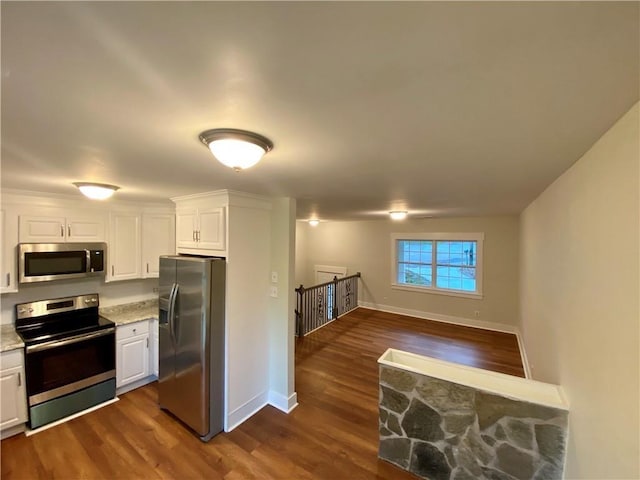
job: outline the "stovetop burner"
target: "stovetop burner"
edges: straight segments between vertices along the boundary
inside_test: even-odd
[[[86,295],[34,302],[16,305],[16,330],[27,346],[83,334],[114,327],[115,323],[98,315],[99,298],[97,294]]]

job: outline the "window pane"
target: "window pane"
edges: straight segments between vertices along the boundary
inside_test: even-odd
[[[456,289],[460,290],[462,287],[462,279],[460,278],[449,277],[449,286],[448,288],[452,289]]]
[[[464,265],[476,265],[476,257],[475,253],[477,248],[476,242],[464,242],[463,246],[464,260]]]
[[[461,270],[463,278],[475,279],[476,275],[476,269],[473,267],[463,267]]]
[[[461,242],[450,242],[450,252],[453,254],[461,254],[463,250],[463,243]]]
[[[450,256],[448,252],[441,252],[439,249],[437,252],[437,263],[440,264],[445,264],[445,265],[450,263]]]
[[[469,279],[463,278],[462,283],[462,290],[466,291],[475,292],[476,290],[476,283],[475,279]]]
[[[437,241],[437,253],[447,253],[449,252],[449,248],[450,242],[446,241]]]
[[[442,277],[438,276],[436,279],[436,284],[437,288],[449,288],[449,286],[448,277],[444,276]]]

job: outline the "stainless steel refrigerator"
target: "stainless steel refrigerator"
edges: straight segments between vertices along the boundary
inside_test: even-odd
[[[218,258],[179,256],[160,256],[159,294],[159,381],[158,390],[160,407],[168,411],[194,431],[204,442],[223,430],[224,400],[224,338],[225,260]]]

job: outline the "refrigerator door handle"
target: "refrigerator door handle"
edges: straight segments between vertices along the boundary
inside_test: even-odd
[[[174,323],[175,305],[177,290],[177,284],[173,283],[169,297],[168,321],[168,325],[170,336],[175,347],[175,339],[173,325]]]
[[[178,340],[177,325],[177,320],[176,311],[175,307],[179,290],[179,284],[176,283],[174,289],[172,316],[171,333],[173,337],[174,343],[177,347]]]

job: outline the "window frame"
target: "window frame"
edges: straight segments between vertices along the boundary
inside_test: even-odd
[[[391,233],[391,285],[392,289],[451,296],[478,299],[483,298],[483,251],[484,233],[478,232],[469,233],[465,232],[454,232],[444,233],[439,232],[435,233]],[[437,282],[437,262],[431,265],[432,271],[432,286],[423,286],[398,283],[398,240],[407,241],[433,241],[432,250],[437,251],[437,241],[472,241],[476,242],[476,250],[475,254],[476,258],[476,291],[474,292],[444,288],[439,288],[435,286]]]

